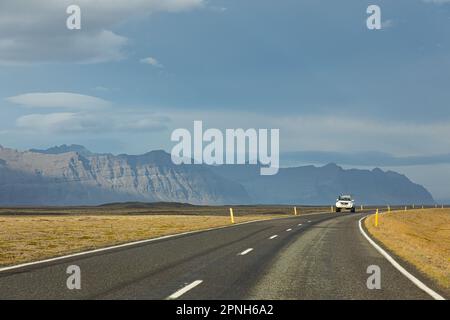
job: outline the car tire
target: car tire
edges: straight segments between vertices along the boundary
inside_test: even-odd
[[[342,211],[341,210],[340,208],[336,208],[336,212],[338,213]]]
[[[355,207],[354,209],[353,207],[351,210],[352,213],[355,213],[356,211]]]

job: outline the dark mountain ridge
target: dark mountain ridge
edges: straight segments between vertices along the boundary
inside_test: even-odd
[[[44,150],[21,151],[0,147],[0,205],[96,205],[113,202],[176,202],[200,205],[241,204],[300,204],[313,205],[333,203],[338,195],[344,193],[352,194],[359,203],[368,204],[435,204],[431,194],[423,187],[410,181],[406,176],[390,171],[385,172],[378,168],[371,170],[344,169],[332,163],[322,167],[308,166],[289,168],[281,168],[278,174],[273,176],[260,176],[259,165],[231,165],[217,166],[195,165],[174,165],[169,154],[161,150],[152,151],[142,155],[128,155],[96,154],[79,145],[65,145]]]

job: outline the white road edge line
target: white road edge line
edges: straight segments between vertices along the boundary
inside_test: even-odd
[[[278,235],[274,235],[269,238],[270,240],[274,239],[278,237]]]
[[[288,232],[292,231],[292,229],[287,229],[286,232]]]
[[[252,251],[253,251],[253,248],[249,248],[247,249],[237,255],[241,255],[242,256],[247,254]]]
[[[298,226],[302,226],[301,222],[299,225],[298,223]]]
[[[419,288],[431,296],[434,300],[445,300],[445,298],[440,295],[430,288],[410,273],[390,256],[387,252],[378,245],[366,234],[362,227],[362,221],[368,217],[362,217],[359,221],[359,228],[361,233],[376,250],[382,255],[399,271]]]
[[[199,230],[185,232],[183,233],[173,234],[160,237],[126,243],[120,245],[110,246],[102,248],[71,254],[53,258],[20,264],[6,267],[0,268],[0,273],[3,272],[26,267],[31,266],[64,260],[66,259],[83,256],[96,253],[114,250],[114,249],[130,247],[138,245],[171,238],[181,236],[195,234],[204,232],[229,228],[252,223],[281,219],[288,219],[291,217],[281,217],[283,218],[268,219],[262,219],[250,221],[223,226]]]
[[[177,291],[168,297],[167,296],[167,300],[173,300],[178,298],[190,290],[194,288],[203,282],[203,280],[197,280]]]

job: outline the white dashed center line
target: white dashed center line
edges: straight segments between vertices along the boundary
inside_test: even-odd
[[[167,298],[169,300],[173,300],[178,298],[190,290],[194,288],[203,282],[203,280],[197,280],[179,290],[174,293]]]
[[[298,226],[302,226],[301,222],[299,225],[298,223]]]
[[[242,256],[247,254],[252,251],[253,251],[253,248],[248,248],[250,249],[247,249],[240,253],[238,254]]]
[[[293,230],[292,229],[288,229],[285,231],[289,232]]]
[[[308,223],[311,223],[311,221],[308,221]]]
[[[274,235],[269,238],[270,240],[274,239],[278,237],[278,235]]]

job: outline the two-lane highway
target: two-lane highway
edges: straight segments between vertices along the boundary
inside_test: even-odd
[[[347,215],[326,213],[250,223],[163,239],[141,244],[0,272],[0,299],[430,299],[428,295],[414,285],[386,261],[361,235],[358,228],[358,221],[362,214]],[[69,290],[65,284],[69,275],[65,272],[70,265],[78,265],[81,270],[81,290]],[[367,268],[372,265],[380,266],[382,289],[370,290],[366,287]]]

